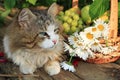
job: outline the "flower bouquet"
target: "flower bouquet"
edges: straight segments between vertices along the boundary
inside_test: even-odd
[[[65,51],[68,51],[69,55],[70,53],[70,58],[68,62],[66,61],[61,63],[61,67],[66,70],[68,70],[72,72],[76,71],[75,70],[74,66],[71,63],[73,57],[78,57],[83,60],[90,63],[96,63],[98,64],[111,62],[115,61],[120,58],[120,53],[118,51],[119,46],[117,45],[115,44],[117,43],[111,44],[111,43],[109,39],[108,38],[109,30],[108,23],[107,23],[100,19],[96,19],[98,20],[94,21],[94,26],[91,26],[86,28],[81,32],[77,32],[77,31],[68,37],[68,42],[65,42],[64,45]],[[120,40],[120,39],[118,40],[119,42]]]
[[[68,37],[68,43],[63,44],[65,45],[65,51],[68,51],[69,52],[71,56],[77,56],[81,58],[83,60],[88,61],[86,62],[97,63],[105,63],[112,62],[118,59],[120,55],[120,53],[116,53],[116,52],[118,48],[118,46],[116,45],[112,46],[114,45],[109,44],[108,36],[109,32],[108,34],[109,30],[108,23],[105,22],[100,19],[99,19],[95,21],[94,22],[94,26],[88,27],[83,30],[84,31],[77,33],[79,32],[76,32],[72,35]]]
[[[108,14],[104,13],[102,17],[99,16],[97,20],[96,17],[93,22],[91,19],[91,18],[89,15],[89,9],[91,5],[89,6],[87,6],[81,9],[81,13],[79,18],[80,19],[76,21],[79,24],[77,25],[63,25],[64,30],[67,35],[67,37],[65,34],[65,37],[68,41],[64,43],[65,51],[68,51],[69,55],[70,53],[70,58],[68,62],[66,61],[62,63],[61,64],[62,68],[66,70],[72,71],[73,72],[75,71],[74,67],[71,63],[73,56],[78,57],[83,60],[90,63],[97,63],[97,64],[113,62],[120,58],[120,37],[117,37],[120,35],[117,35],[118,28],[118,10],[117,6],[114,6],[118,3],[117,0],[111,0],[111,4],[110,19],[108,19]],[[95,3],[100,1],[98,0],[94,0],[94,2],[90,11],[92,12],[92,14],[96,15],[94,11],[95,11],[95,7],[95,4],[98,9],[99,8]],[[72,23],[77,19],[72,16],[74,21],[71,21],[71,23],[68,22],[70,21],[68,18],[64,20],[64,17],[64,16],[60,18],[62,18],[63,19],[62,22],[66,22],[70,24]],[[87,24],[88,25],[84,26],[81,27],[82,24],[83,26],[83,22]],[[104,6],[101,6],[101,8],[102,10]],[[101,2],[104,2],[104,0],[101,0]],[[92,26],[90,26],[91,22],[92,22]],[[69,15],[66,15],[66,12],[65,15],[66,16],[70,16]],[[72,12],[69,13],[71,13],[70,15],[72,14]],[[72,1],[77,1],[75,0],[74,0]],[[77,2],[76,6],[78,4]],[[99,10],[97,9],[96,11],[97,11]],[[76,26],[75,27],[75,28],[72,27]],[[92,17],[94,17],[93,15]],[[82,17],[82,21],[81,19]],[[71,33],[72,31],[72,35]]]

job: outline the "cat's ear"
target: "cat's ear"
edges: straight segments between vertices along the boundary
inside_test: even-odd
[[[56,16],[58,14],[59,10],[59,5],[58,5],[55,3],[54,3],[49,7],[48,11],[48,15],[49,14],[53,16]]]
[[[19,25],[23,28],[28,28],[31,21],[36,19],[36,16],[27,8],[23,8],[25,9],[22,9],[18,16],[18,21]]]

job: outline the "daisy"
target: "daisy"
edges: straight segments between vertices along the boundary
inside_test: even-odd
[[[76,42],[76,48],[81,48],[87,45],[82,41],[80,40]]]
[[[69,37],[68,38],[69,43],[70,41],[70,45],[72,45],[77,41],[79,40],[79,35],[76,31],[74,34]]]
[[[73,46],[73,48],[77,47],[77,42],[79,39],[79,38],[75,36],[72,36],[68,37],[69,44]]]
[[[85,44],[89,44],[94,42],[95,37],[94,34],[90,33],[92,32],[84,31],[86,32],[80,32],[80,35],[83,40]]]
[[[94,52],[98,52],[96,51],[100,52],[102,48],[102,47],[98,40],[94,40],[96,41],[92,44],[91,45],[90,47],[92,51],[93,50]]]
[[[76,71],[73,65],[68,63],[68,62],[65,61],[60,64],[63,69],[66,70],[73,72],[75,72]]]
[[[77,56],[78,56],[84,60],[87,60],[88,57],[90,57],[88,56],[93,57],[93,52],[88,48],[76,48],[75,50],[75,54],[77,54]]]
[[[108,24],[103,21],[104,20],[98,19],[95,21],[94,20],[95,26],[98,30],[99,35],[102,37],[106,38],[108,35],[109,29]]]
[[[69,40],[70,45],[74,45],[75,42],[78,41],[78,37],[71,35],[73,36],[68,37],[68,42]]]
[[[102,48],[101,53],[106,54],[108,54],[118,49],[116,48],[118,47],[107,46],[109,47],[106,47]]]
[[[99,33],[97,28],[95,27],[88,27],[83,30],[86,32],[92,32],[90,33],[94,34],[95,38],[98,38],[99,37]]]
[[[102,32],[102,36],[104,39],[108,39],[109,29],[109,25],[105,23],[104,25],[105,27],[104,31]]]
[[[78,33],[76,34],[71,35],[73,36],[68,37],[69,44],[72,45],[73,48],[80,47],[84,45],[83,42],[83,41]]]
[[[74,51],[69,45],[64,42],[64,51],[69,51],[69,53],[73,53]]]

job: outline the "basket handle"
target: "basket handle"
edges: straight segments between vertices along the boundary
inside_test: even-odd
[[[72,7],[74,8],[78,8],[78,0],[72,0]]]
[[[109,38],[113,38],[116,39],[117,38],[118,30],[118,0],[111,0],[111,6],[110,15],[110,19],[109,28],[110,26],[109,34]]]

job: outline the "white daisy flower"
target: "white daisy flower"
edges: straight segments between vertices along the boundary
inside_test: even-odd
[[[70,45],[74,45],[74,44],[78,39],[78,37],[71,35],[73,36],[68,37],[68,40]]]
[[[77,54],[77,56],[78,56],[84,60],[87,60],[88,57],[90,57],[88,56],[93,57],[93,52],[88,48],[76,48],[75,50],[75,54]]]
[[[90,33],[92,32],[84,31],[86,32],[80,32],[80,35],[82,39],[83,39],[85,44],[89,44],[93,42],[94,42],[95,37],[94,34]]]
[[[61,63],[60,62],[61,67],[65,70],[72,71],[70,72],[75,72],[76,71],[73,65],[68,63],[65,61]]]
[[[70,45],[72,45],[77,41],[79,40],[79,35],[76,31],[74,34],[69,37],[68,38],[69,43],[70,41]]]
[[[84,42],[80,40],[76,42],[76,48],[81,48],[85,46],[86,46]]]
[[[95,25],[96,24],[100,24],[105,22],[104,21],[100,19],[96,19],[98,20],[94,20]]]
[[[69,36],[71,37],[68,37],[69,44],[73,46],[73,48],[77,47],[77,41],[79,40],[78,37],[74,36]]]
[[[77,33],[69,37],[68,38],[69,44],[72,45],[73,48],[79,47],[83,46],[83,41],[78,33]]]
[[[100,52],[102,48],[102,47],[98,40],[97,41],[96,39],[94,43],[90,45],[91,50],[93,50],[94,52],[98,52],[96,51]]]
[[[90,33],[94,34],[95,38],[99,38],[100,36],[98,29],[95,27],[88,27],[83,30],[86,32],[92,32]]]
[[[105,27],[106,25],[105,29],[106,28],[102,33],[102,35],[104,39],[108,39],[109,31],[109,29],[108,24],[104,24]]]
[[[69,51],[69,53],[73,53],[74,51],[69,45],[64,42],[64,51]]]
[[[95,26],[98,30],[99,35],[102,37],[107,37],[109,32],[108,30],[109,30],[108,24],[103,21],[104,20],[98,19],[95,21],[94,20]]]
[[[108,54],[118,49],[115,47],[110,46],[102,48],[101,53],[106,54]]]

